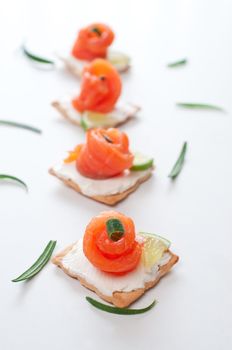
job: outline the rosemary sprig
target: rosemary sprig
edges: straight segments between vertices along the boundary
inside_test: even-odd
[[[47,263],[49,261],[55,247],[56,243],[56,241],[51,241],[53,240],[49,241],[49,242],[41,255],[32,266],[28,269],[22,274],[18,277],[12,280],[12,282],[17,282],[26,280],[30,279],[40,272],[41,270]]]
[[[35,127],[29,125],[16,122],[12,121],[4,120],[0,120],[0,125],[11,126],[11,127],[15,127],[28,130],[33,132],[41,134],[42,132],[43,131]]]
[[[178,176],[182,169],[184,162],[185,156],[187,149],[187,142],[184,142],[179,156],[170,173],[168,176],[169,177],[172,179],[174,179]]]
[[[175,104],[179,107],[190,109],[201,110],[211,110],[224,112],[225,111],[222,107],[214,105],[209,104],[197,103],[180,103],[180,102]]]
[[[55,62],[46,58],[38,56],[28,51],[25,46],[22,46],[22,49],[25,56],[30,59],[36,62],[41,63],[52,65],[55,65]]]
[[[172,68],[178,67],[181,66],[186,65],[188,61],[186,60],[188,59],[183,59],[167,64],[167,67]]]
[[[27,192],[28,190],[28,188],[25,182],[24,182],[20,179],[14,176],[5,174],[0,174],[0,180],[10,180],[14,181],[19,184],[23,186],[26,190]]]
[[[90,304],[99,309],[106,312],[115,314],[124,315],[132,315],[144,313],[148,311],[154,307],[157,302],[155,300],[148,306],[144,308],[140,309],[136,309],[122,308],[114,307],[101,303],[94,299],[90,297],[86,297],[86,299]]]

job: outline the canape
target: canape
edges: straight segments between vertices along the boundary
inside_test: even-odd
[[[53,258],[53,263],[61,267],[64,272],[70,276],[79,280],[82,285],[93,291],[100,297],[118,307],[126,307],[132,303],[145,293],[145,291],[155,286],[162,277],[167,274],[172,267],[178,260],[178,256],[174,254],[169,250],[170,242],[162,237],[153,234],[141,232],[136,234],[133,220],[116,211],[106,211],[93,218],[87,226],[85,232],[84,237],[68,247]]]
[[[108,62],[102,59],[96,59],[86,66],[84,67],[83,72],[80,92],[78,96],[74,98],[65,98],[53,102],[52,106],[58,110],[61,115],[76,125],[80,125],[85,129],[96,127],[114,127],[124,123],[129,119],[135,117],[140,108],[131,104],[123,103],[122,102],[118,103],[122,88],[121,78],[115,68]]]
[[[78,77],[80,77],[83,68],[85,64],[91,61],[96,58],[103,58],[109,61],[116,68],[118,72],[124,72],[128,70],[130,66],[130,58],[126,55],[120,52],[109,50],[110,45],[113,43],[115,37],[114,33],[110,27],[104,24],[100,23],[94,23],[84,28],[81,29],[78,34],[74,44],[71,50],[70,54],[59,54],[58,56],[64,63],[71,73]]]
[[[137,154],[134,155],[129,149],[129,140],[126,134],[115,128],[103,129],[98,128],[89,130],[86,134],[86,143],[78,145],[73,151],[69,152],[69,156],[65,160],[51,168],[49,172],[61,180],[67,185],[71,187],[78,192],[97,201],[110,205],[113,205],[125,198],[132,192],[138,188],[140,184],[147,180],[152,175],[153,167],[153,159]]]

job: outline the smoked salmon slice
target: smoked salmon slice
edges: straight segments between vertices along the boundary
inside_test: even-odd
[[[129,150],[129,141],[127,136],[124,132],[120,132],[118,129],[112,128],[106,130],[98,128],[99,129],[93,129],[88,131],[86,137],[86,143],[76,148],[76,168],[84,176],[96,179],[100,179],[109,178],[122,173],[124,170],[128,169],[132,166],[134,157],[132,153]],[[74,160],[73,153],[70,161]],[[65,162],[70,162],[67,158]]]
[[[78,34],[77,38],[72,49],[72,55],[78,59],[91,61],[96,58],[106,58],[107,53],[107,49],[112,43],[114,39],[114,34],[110,27],[104,24],[100,23],[94,23],[80,30]]]
[[[121,93],[122,86],[121,79],[118,73],[114,67],[108,61],[101,59],[96,59],[89,64],[84,67],[82,76],[81,89],[79,96],[72,100],[72,104],[75,109],[79,112],[89,111],[101,113],[107,113],[112,111]]]
[[[141,258],[142,249],[142,245],[135,240],[135,229],[133,221],[128,217],[116,211],[106,211],[108,212],[103,212],[99,215],[93,218],[86,228],[83,241],[83,251],[89,261],[97,268],[105,272],[116,274],[124,274],[134,269],[138,264]],[[110,238],[107,224],[111,220],[118,221],[123,229],[122,235],[118,240],[113,240]]]

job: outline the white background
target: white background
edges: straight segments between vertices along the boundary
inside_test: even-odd
[[[13,128],[0,127],[0,172],[15,175],[23,179],[29,185],[29,194],[16,185],[0,183],[0,277],[0,348],[6,350],[73,349],[138,349],[179,350],[230,349],[232,345],[232,311],[231,234],[232,162],[231,158],[232,136],[231,64],[232,60],[231,39],[232,30],[231,23],[232,3],[228,0],[200,0],[112,1],[68,0],[0,1],[0,118],[25,122],[41,128],[44,134],[39,135]],[[84,131],[63,121],[49,105],[52,100],[69,92],[78,92],[79,82],[63,69],[48,71],[35,69],[20,53],[19,48],[23,40],[27,40],[28,47],[36,53],[50,57],[59,48],[70,46],[79,27],[94,21],[102,21],[111,25],[117,36],[113,47],[129,54],[134,62],[131,72],[123,77],[124,86],[122,99],[142,105],[139,121],[129,123],[122,128],[130,135],[132,147],[155,156],[157,168],[153,178],[115,208],[134,218],[137,228],[164,235],[172,241],[172,248],[180,257],[180,262],[160,284],[135,303],[134,307],[146,307],[155,297],[160,301],[156,308],[146,314],[126,317],[104,313],[90,306],[85,300],[86,295],[95,296],[50,263],[42,272],[29,282],[15,284],[10,281],[21,273],[36,259],[50,239],[58,240],[56,252],[83,235],[85,227],[91,217],[108,207],[80,196],[47,173],[47,169],[84,138]],[[187,101],[219,104],[226,109],[227,113],[192,111],[178,109],[174,103]],[[189,145],[185,165],[178,179],[173,184],[167,177],[185,139]],[[190,60],[186,67],[171,70],[166,67],[167,63],[185,57]]]

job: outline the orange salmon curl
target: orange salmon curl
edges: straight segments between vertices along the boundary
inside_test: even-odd
[[[82,76],[81,89],[80,94],[72,102],[73,107],[81,113],[85,111],[91,111],[101,113],[107,113],[112,111],[121,93],[122,86],[121,79],[118,73],[114,67],[107,61],[102,59],[96,59],[89,64],[84,67]]]
[[[77,148],[78,152],[76,154],[76,169],[83,175],[90,178],[99,179],[109,178],[121,174],[124,170],[129,169],[132,165],[134,156],[129,150],[129,141],[127,135],[115,128],[111,128],[106,130],[98,128],[87,131],[86,143]]]
[[[96,58],[106,58],[107,53],[107,49],[112,43],[114,39],[114,34],[112,30],[107,25],[100,23],[94,23],[80,30],[72,50],[72,55],[78,59],[90,61]]]
[[[135,240],[135,229],[133,221],[128,217],[116,211],[108,211],[100,213],[100,214],[92,219],[86,228],[83,241],[83,251],[88,260],[97,268],[105,272],[116,274],[123,274],[135,269],[141,259],[142,245]]]

